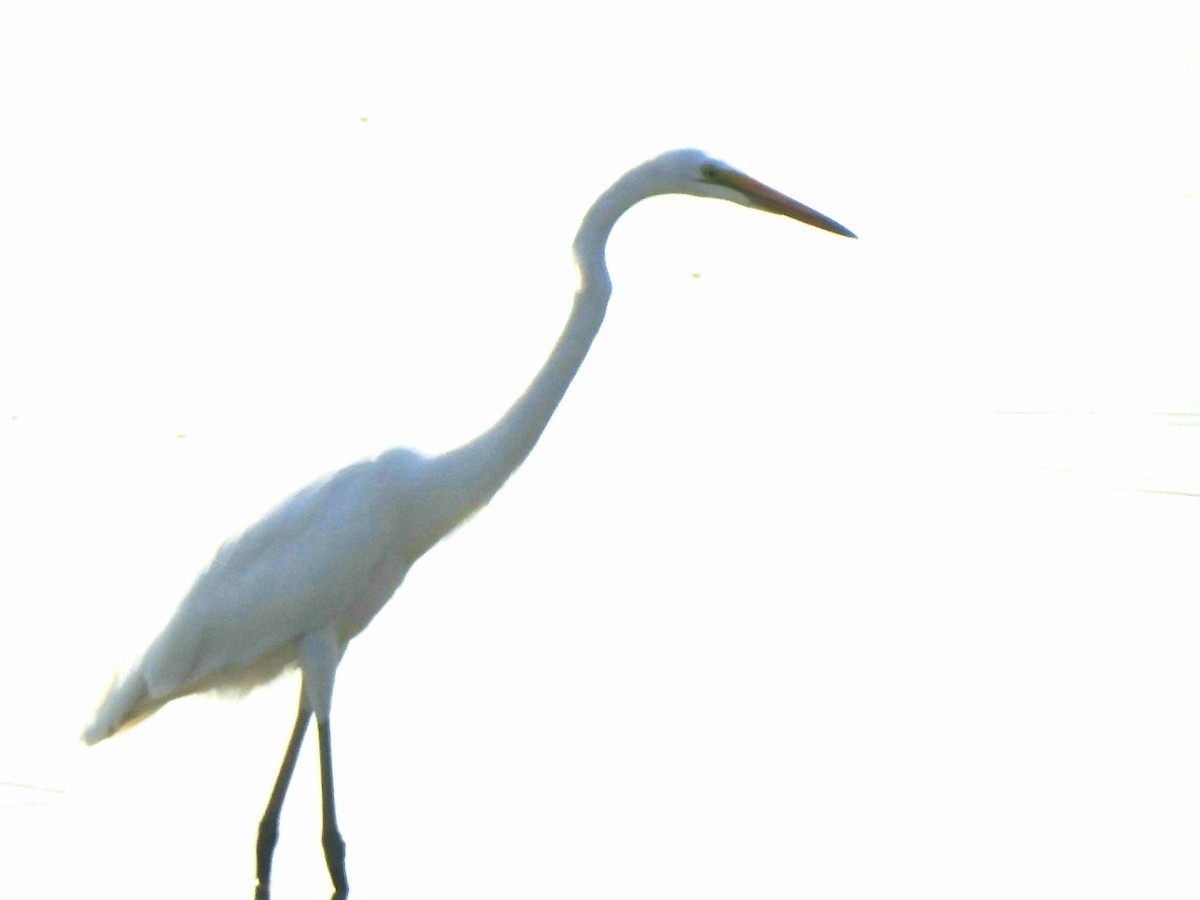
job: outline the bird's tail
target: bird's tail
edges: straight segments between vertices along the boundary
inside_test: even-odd
[[[161,705],[161,701],[154,700],[150,695],[146,681],[139,669],[135,668],[121,677],[115,676],[97,709],[92,722],[85,730],[81,737],[86,744],[92,745],[113,735],[146,717]]]

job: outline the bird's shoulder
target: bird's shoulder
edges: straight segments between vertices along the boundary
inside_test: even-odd
[[[242,567],[251,559],[265,555],[323,552],[334,554],[345,552],[345,543],[360,540],[379,524],[378,519],[388,509],[404,502],[418,479],[427,458],[411,450],[395,449],[372,458],[361,460],[320,478],[287,497],[251,526],[222,545],[209,568],[221,568],[227,565]]]

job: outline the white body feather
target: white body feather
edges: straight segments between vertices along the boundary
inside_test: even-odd
[[[170,699],[200,690],[244,691],[269,680],[297,663],[299,639],[335,626],[340,649],[364,628],[399,586],[413,561],[454,524],[440,525],[453,505],[439,494],[430,461],[408,450],[392,450],[374,459],[358,462],[315,482],[288,498],[246,531],[225,543],[188,593],[165,628],[136,666],[111,690],[84,736],[91,744],[148,715]]]

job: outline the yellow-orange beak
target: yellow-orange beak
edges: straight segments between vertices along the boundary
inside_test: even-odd
[[[801,222],[833,233],[852,238],[857,238],[855,234],[834,220],[815,210],[738,171],[720,168],[711,176],[713,181],[733,189],[746,197],[749,205],[762,210],[791,218]]]

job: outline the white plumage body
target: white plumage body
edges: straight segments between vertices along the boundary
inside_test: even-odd
[[[397,589],[414,561],[456,523],[446,519],[456,505],[435,478],[439,467],[412,451],[398,449],[351,465],[313,483],[286,499],[250,528],[225,543],[194,584],[159,637],[106,697],[84,737],[91,744],[146,716],[171,699],[200,690],[244,691],[270,680],[297,663],[301,638],[335,627],[339,651],[366,626]]]

